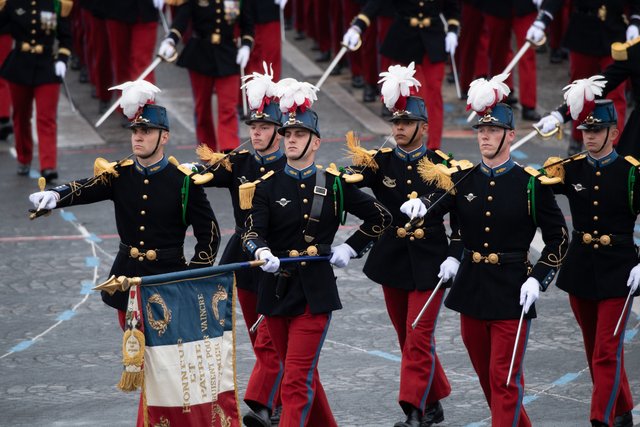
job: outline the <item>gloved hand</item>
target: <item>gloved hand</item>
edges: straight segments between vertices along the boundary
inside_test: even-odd
[[[193,172],[198,172],[198,168],[196,163],[183,163],[179,166],[183,169],[187,169],[192,171]]]
[[[419,198],[415,198],[407,201],[402,204],[400,208],[400,211],[412,219],[417,218],[423,217],[426,213],[426,207],[424,203]]]
[[[543,0],[532,0],[532,3],[537,7],[535,8],[540,9],[541,6],[543,2]]]
[[[536,278],[529,277],[521,287],[520,294],[520,305],[523,305],[525,313],[529,313],[528,312],[532,304],[538,299],[539,295],[540,284]]]
[[[543,133],[547,133],[552,131],[557,126],[563,124],[564,122],[562,115],[557,111],[552,111],[550,114],[543,117],[534,125],[537,128]]]
[[[626,31],[626,41],[630,41],[636,38],[640,35],[639,27],[634,24],[630,24],[632,25],[629,25]]]
[[[248,62],[250,54],[250,48],[247,46],[241,46],[238,51],[236,58],[236,62],[241,68],[245,68]]]
[[[174,56],[176,52],[175,43],[173,39],[168,37],[163,40],[160,45],[158,51],[158,55],[164,58],[170,58]]]
[[[275,4],[280,6],[281,9],[284,9],[287,3],[287,0],[274,0],[274,2]]]
[[[438,278],[442,279],[444,283],[455,277],[457,273],[460,263],[456,258],[449,256],[444,260],[440,266],[440,270],[438,274]]]
[[[342,40],[342,44],[351,50],[354,50],[360,41],[361,37],[361,32],[358,26],[352,25],[347,31],[344,35]]]
[[[628,278],[627,285],[630,289],[629,293],[635,293],[640,283],[640,264],[634,267],[631,271]]]
[[[35,208],[40,209],[46,209],[51,210],[55,208],[60,197],[58,192],[50,191],[41,191],[30,194],[29,199],[33,204]]]
[[[343,243],[339,245],[331,248],[331,254],[330,263],[338,268],[342,268],[346,266],[351,258],[352,258],[358,255],[351,246],[346,243]]]
[[[66,64],[62,61],[56,61],[55,64],[55,75],[61,78],[64,78],[66,73]]]
[[[526,34],[526,39],[536,44],[540,42],[545,36],[545,31],[546,25],[542,21],[536,20],[529,28]]]
[[[163,10],[162,9],[164,5],[164,0],[153,0],[154,7],[159,10]]]
[[[445,39],[445,51],[450,54],[452,55],[454,54],[458,44],[458,37],[456,33],[452,32],[447,32]]]
[[[280,266],[280,259],[272,254],[269,249],[264,249],[259,253],[258,260],[264,260],[266,264],[264,264],[259,267],[264,271],[268,273],[273,273],[277,272]]]

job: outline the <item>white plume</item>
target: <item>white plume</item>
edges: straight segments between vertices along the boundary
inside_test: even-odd
[[[586,79],[576,80],[563,88],[565,101],[569,108],[573,120],[577,120],[583,111],[586,104],[589,104],[594,102],[596,96],[600,96],[607,82],[602,75],[595,75]]]
[[[243,84],[240,88],[245,89],[250,109],[255,110],[259,109],[263,104],[264,98],[273,98],[276,94],[276,85],[273,81],[273,68],[265,62],[263,62],[264,74],[262,74],[255,72],[242,78]]]
[[[504,73],[495,76],[489,81],[483,78],[477,79],[471,82],[468,92],[467,105],[467,109],[471,109],[479,114],[484,114],[487,109],[491,108],[506,98],[510,92],[509,87],[503,82],[509,77],[509,73]]]
[[[122,90],[122,96],[120,100],[120,106],[123,110],[123,113],[131,120],[134,118],[138,110],[146,104],[154,101],[156,93],[162,92],[159,88],[145,80],[137,80],[135,81],[131,81],[109,88],[109,90]]]
[[[279,97],[279,104],[282,112],[287,113],[293,111],[298,107],[304,106],[309,109],[317,98],[316,92],[320,89],[309,83],[305,82],[300,82],[292,78],[286,78],[279,81],[276,85],[276,96]]]
[[[419,81],[413,77],[415,73],[415,65],[412,61],[408,67],[397,65],[393,65],[388,68],[388,71],[379,73],[381,78],[377,83],[382,83],[381,92],[385,106],[390,110],[394,108],[400,97],[407,97],[411,95],[411,87],[418,89],[421,85]]]

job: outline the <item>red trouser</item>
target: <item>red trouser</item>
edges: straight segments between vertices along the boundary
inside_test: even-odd
[[[441,144],[443,129],[443,109],[442,84],[445,68],[445,62],[440,62],[432,63],[425,53],[422,63],[416,65],[416,72],[414,76],[422,85],[417,95],[423,98],[426,106],[428,118],[428,136],[427,147],[432,150],[439,149]]]
[[[570,77],[571,81],[590,77],[593,75],[601,73],[614,60],[609,56],[592,56],[574,52],[570,52],[569,58],[570,60]],[[624,127],[626,108],[626,101],[624,91],[625,85],[621,83],[618,87],[608,93],[607,98],[613,100],[618,116],[618,128],[621,134]],[[572,138],[578,141],[582,141],[582,132],[576,129],[578,122],[573,120],[572,134]],[[613,145],[617,145],[618,139],[615,139]]]
[[[77,4],[76,7],[72,8],[70,17],[71,17],[72,48],[74,54],[80,61],[84,65],[85,53],[88,47],[87,45],[85,20],[85,16],[86,9],[80,7]]]
[[[461,12],[461,22],[464,22],[464,27],[461,28],[459,44],[455,57],[459,72],[459,78],[462,94],[466,93],[470,84],[473,79],[488,75],[489,63],[488,49],[489,43],[489,39],[484,20],[483,15],[478,8],[468,3],[463,2]]]
[[[113,85],[113,71],[111,67],[104,64],[110,64],[110,58],[109,41],[107,35],[107,28],[105,19],[96,18],[88,11],[83,9],[88,51],[86,61],[88,67],[90,78],[96,89],[96,94],[99,100],[106,101],[110,101],[112,93],[107,90]]]
[[[33,158],[33,139],[31,127],[32,109],[34,99],[36,106],[36,126],[38,137],[38,143],[40,163],[40,170],[49,169],[56,169],[57,163],[56,141],[57,125],[56,121],[60,84],[56,83],[44,84],[36,86],[27,86],[9,82],[13,111],[13,121],[15,145],[18,163],[29,165]]]
[[[112,20],[106,20],[106,25],[108,33],[109,47],[111,54],[111,60],[113,64],[115,81],[118,84],[137,79],[153,60],[155,50],[157,26],[157,22],[152,22],[129,24],[123,22]],[[155,82],[153,71],[144,79],[152,83]]]
[[[11,99],[8,82],[0,77],[0,118],[10,118],[10,113]],[[0,34],[0,65],[3,63],[11,51],[13,42],[10,34]]]
[[[617,336],[612,336],[625,303],[625,298],[614,298],[597,301],[584,299],[570,295],[569,299],[574,314],[582,332],[587,359],[594,387],[592,393],[590,419],[612,425],[614,417],[629,411],[633,409],[632,397],[624,366],[624,338],[625,328],[631,309],[632,303],[630,303]]]
[[[244,399],[246,401],[257,402],[271,409],[275,408],[279,403],[279,388],[282,375],[282,369],[279,357],[269,334],[266,324],[262,322],[255,333],[248,332],[256,358],[256,361],[249,379]],[[237,288],[237,294],[248,331],[258,318],[256,309],[257,303],[257,297],[256,293],[243,289]]]
[[[239,101],[239,93],[240,79],[239,74],[221,77],[211,77],[189,70],[195,107],[196,125],[196,136],[199,144],[205,144],[216,151],[231,150],[239,146],[238,127],[238,117],[236,107]],[[214,127],[212,105],[212,98],[214,86],[217,94],[217,105],[218,129],[217,136]]]
[[[490,321],[477,319],[461,314],[461,336],[473,365],[490,408],[493,427],[530,427],[531,423],[523,405],[524,387],[523,361],[531,320],[523,321],[509,388],[506,384],[517,331],[519,319]]]
[[[330,323],[331,313],[319,314],[311,314],[307,306],[304,314],[292,317],[273,316],[265,318],[269,333],[284,364],[284,374],[281,386],[281,398],[283,407],[279,427],[293,427],[308,426],[327,427],[338,426],[333,416],[318,374],[317,366],[320,354]]]
[[[512,58],[511,43],[511,32],[515,33],[516,43],[519,50],[526,41],[526,33],[528,29],[535,20],[537,14],[533,13],[523,16],[515,16],[505,19],[485,14],[484,17],[489,36],[489,57],[491,58],[490,75],[494,76],[501,73],[506,67]],[[530,47],[518,62],[520,103],[524,107],[535,108],[537,104],[536,93],[537,95],[536,65],[535,48]],[[514,88],[512,75],[505,81],[509,87]]]
[[[330,13],[328,12],[327,7],[326,0],[309,0],[313,5],[313,11],[311,16],[315,24],[315,34],[312,36],[317,43],[321,52],[326,52],[331,50],[331,30]]]
[[[278,21],[255,25],[255,43],[252,49],[250,57],[246,69],[247,76],[253,72],[264,73],[263,66],[263,61],[272,65],[274,73],[273,81],[280,81],[282,62],[282,48],[280,22]]]
[[[420,311],[433,291],[409,291],[383,286],[384,297],[388,313],[397,334],[402,354],[400,378],[399,402],[409,404],[424,411],[426,404],[434,403],[448,396],[452,390],[436,353],[435,334],[435,329],[445,290],[440,290],[431,302],[427,310],[414,330],[411,326]]]

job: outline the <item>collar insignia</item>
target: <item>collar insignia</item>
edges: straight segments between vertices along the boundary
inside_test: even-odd
[[[280,198],[282,199],[276,201],[276,203],[280,205],[281,207],[285,207],[287,204],[291,202],[291,200],[288,200],[284,198]]]
[[[580,183],[576,184],[572,184],[576,192],[582,191],[583,190],[587,188]]]
[[[382,182],[383,182],[384,185],[389,188],[395,188],[396,186],[396,179],[393,179],[387,176],[385,176]]]
[[[468,202],[470,202],[477,197],[477,196],[472,193],[470,193],[466,195],[463,196],[467,199]]]
[[[24,9],[20,8],[19,8],[15,10],[16,15],[21,16],[27,12]]]

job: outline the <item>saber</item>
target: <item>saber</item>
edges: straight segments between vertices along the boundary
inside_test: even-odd
[[[511,377],[514,363],[518,345],[521,329],[522,324],[525,311],[524,305],[523,305],[517,331],[516,338],[513,351],[509,370],[506,385],[508,388],[510,381]]]
[[[160,56],[156,56],[156,57],[152,62],[142,73],[136,80],[142,80],[146,77],[164,60],[168,62],[172,62],[177,57],[177,53],[173,58],[164,58]],[[121,95],[102,116],[98,120],[94,125],[94,127],[98,127],[116,110],[119,105],[122,95]]]
[[[285,21],[284,14],[284,9],[281,7],[279,12],[280,22],[281,42],[285,43],[285,24],[284,19]]]
[[[321,77],[315,85],[319,89],[342,58],[346,53],[349,50],[353,52],[357,50],[361,47],[362,43],[362,39],[361,36],[357,43],[353,49],[349,49],[346,45],[342,44],[342,47],[333,60],[329,65]]]
[[[444,280],[445,279],[441,278],[432,293],[429,297],[419,313],[412,324],[412,329],[415,329],[417,325],[427,308],[439,289],[442,285]]]
[[[630,288],[629,294],[626,299],[625,303],[613,334],[614,338],[617,334],[620,326],[625,314],[628,305],[633,293]]]
[[[462,99],[461,87],[460,86],[459,80],[455,58],[453,53],[450,54],[451,59],[452,71],[454,78],[455,85],[458,98]]]
[[[77,113],[77,110],[69,89],[66,79],[63,76],[61,79],[63,84],[64,90],[70,104],[71,110],[73,113]]]
[[[159,13],[161,24],[165,33],[165,37],[169,35],[170,31],[170,29],[165,15],[163,9],[159,10]]]
[[[253,325],[250,327],[249,332],[253,334],[254,333],[256,332],[259,326],[264,319],[265,318],[264,315],[261,314]]]
[[[241,88],[242,103],[243,113],[243,117],[248,117],[247,95],[246,88],[243,84]],[[245,75],[245,71],[244,67],[240,67],[240,74],[241,82],[243,78],[244,79]]]

